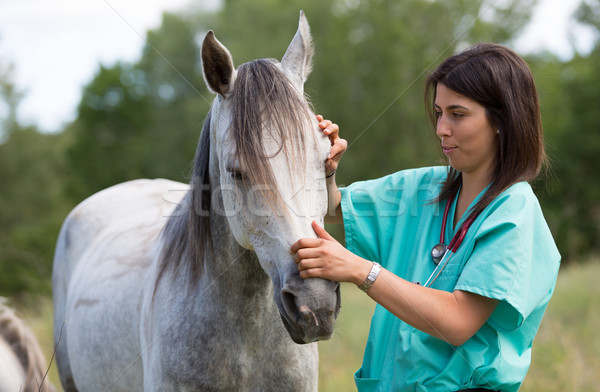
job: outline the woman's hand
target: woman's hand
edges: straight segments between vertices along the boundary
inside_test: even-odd
[[[348,144],[346,140],[339,137],[339,126],[329,120],[324,119],[322,115],[316,115],[317,119],[319,122],[319,127],[323,130],[323,134],[328,136],[332,146],[331,151],[325,163],[325,170],[326,174],[336,171],[341,157],[346,150]]]
[[[325,171],[328,199],[328,207],[325,219],[325,223],[343,223],[342,211],[340,207],[341,198],[341,194],[337,186],[334,175],[337,169],[341,157],[347,148],[347,141],[339,137],[339,126],[329,120],[325,120],[322,115],[315,116],[319,122],[319,127],[323,130],[323,134],[328,136],[332,147],[330,153],[325,162]]]
[[[291,249],[291,253],[296,255],[294,259],[298,266],[300,272],[300,276],[305,279],[317,277],[331,280],[339,282],[351,282],[358,285],[363,283],[370,270],[372,263],[367,260],[363,259],[349,251],[345,248],[337,241],[323,228],[313,221],[312,226],[315,232],[319,238],[302,238],[292,245]]]

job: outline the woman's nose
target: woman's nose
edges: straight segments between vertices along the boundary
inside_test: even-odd
[[[451,132],[449,125],[442,115],[438,119],[436,128],[436,132],[437,136],[441,138],[445,136],[450,136]]]

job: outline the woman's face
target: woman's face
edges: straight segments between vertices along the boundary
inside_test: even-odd
[[[489,121],[484,107],[475,101],[457,93],[439,82],[436,89],[435,109],[437,116],[437,124],[436,133],[441,140],[443,152],[449,159],[449,164],[455,169],[468,176],[485,176],[489,181],[493,168],[493,163],[496,157],[498,138],[497,130]]]

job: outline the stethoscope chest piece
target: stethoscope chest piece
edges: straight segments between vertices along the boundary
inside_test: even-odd
[[[448,216],[450,205],[453,201],[453,197],[450,197],[446,204],[443,216],[440,237],[440,242],[431,249],[431,257],[436,267],[431,275],[425,284],[425,287],[431,287],[431,286],[439,276],[449,262],[447,261],[440,265],[441,262],[448,251],[452,254],[456,253],[460,245],[463,241],[469,228],[480,212],[470,216],[469,216],[457,231],[448,246],[444,244],[444,240],[446,227],[446,223]]]
[[[433,262],[437,265],[439,264],[445,254],[447,250],[447,246],[443,243],[439,243],[433,247],[431,251],[431,255]]]

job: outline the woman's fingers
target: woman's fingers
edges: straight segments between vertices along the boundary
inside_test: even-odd
[[[313,262],[323,256],[323,252],[321,252],[320,248],[302,248],[304,249],[299,249],[296,253],[295,260],[297,264],[305,260],[313,260]]]
[[[336,138],[339,133],[339,126],[331,121],[331,120],[324,119],[322,115],[317,115],[317,119],[319,122],[319,126],[323,131],[323,133],[329,136],[332,141],[335,136]]]
[[[346,151],[348,143],[345,139],[338,138],[334,144],[332,146],[329,157],[331,159],[333,159],[339,156],[340,156]]]
[[[316,277],[323,277],[325,274],[325,270],[322,268],[318,267],[314,267],[312,268],[299,268],[299,273],[300,277],[304,279]]]
[[[325,120],[320,123],[321,124],[325,125],[321,128],[323,129],[323,133],[329,136],[330,140],[334,140],[339,137],[339,126],[336,124],[328,120]]]
[[[313,219],[312,223],[312,227],[315,232],[319,238],[326,239],[324,240],[336,241],[334,237],[333,237],[322,227],[315,221]]]
[[[300,249],[307,248],[314,248],[320,246],[322,240],[317,238],[301,238],[291,246],[290,251],[292,254],[296,254]]]
[[[335,170],[340,159],[342,154],[344,153],[347,148],[348,144],[346,140],[339,137],[339,126],[331,121],[326,119],[324,119],[322,115],[316,115],[317,119],[319,122],[319,126],[322,130],[324,134],[328,136],[331,144],[332,148],[328,157],[327,167]],[[333,160],[335,162],[329,161],[329,160]]]
[[[317,258],[304,258],[306,259],[301,259],[297,261],[298,266],[298,270],[302,271],[310,269],[318,268],[323,266],[323,262]]]
[[[332,241],[338,242],[322,227],[314,220],[311,223],[313,229],[319,238],[302,238],[297,241],[291,246],[290,251],[293,255],[299,252],[299,250],[307,248],[315,248],[320,247],[324,244],[323,240]]]

